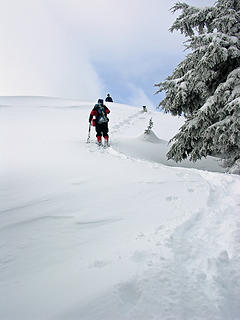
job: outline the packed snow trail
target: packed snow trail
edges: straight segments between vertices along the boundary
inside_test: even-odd
[[[112,147],[99,150],[95,144],[86,144],[89,113],[92,107],[92,103],[39,98],[5,98],[4,107],[0,109],[0,148],[4,151],[1,157],[0,262],[0,319],[29,319],[134,320],[158,319],[165,320],[239,320],[240,274],[240,241],[239,200],[240,180],[238,176],[186,168],[168,167],[154,160],[164,144],[161,140],[168,140],[180,126],[180,120],[152,111],[146,114],[139,112],[137,108],[110,103],[110,135]],[[150,142],[141,138],[151,116],[154,122],[154,130],[161,141]],[[123,149],[125,140],[128,145],[127,153]],[[92,142],[96,138],[92,132]]]

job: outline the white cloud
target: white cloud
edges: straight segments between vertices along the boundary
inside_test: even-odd
[[[137,106],[141,107],[145,105],[148,108],[153,108],[153,105],[149,98],[148,98],[146,94],[142,88],[139,88],[132,84],[129,84],[129,88],[131,89],[131,95],[129,98],[128,103],[131,105]]]
[[[75,39],[69,38],[67,34],[58,21],[54,21],[53,17],[43,2],[22,0],[21,2],[10,0],[0,5],[0,19],[4,27],[0,32],[0,41],[2,49],[0,52],[0,95],[47,95],[77,97],[84,99],[95,99],[100,93],[102,88],[100,79],[89,60],[84,47],[75,50]]]
[[[0,41],[2,49],[0,53],[0,95],[46,95],[72,97],[78,97],[84,99],[95,99],[105,92],[105,82],[96,70],[107,68],[115,71],[116,78],[125,80],[134,85],[136,79],[150,74],[157,66],[166,61],[163,57],[175,52],[182,54],[183,48],[182,44],[183,38],[178,33],[171,34],[167,31],[177,16],[171,14],[169,10],[174,4],[175,0],[162,1],[156,0],[87,0],[1,0],[0,5],[0,20],[2,26],[0,30]],[[189,3],[195,5],[212,5],[214,0],[190,0]]]
[[[62,19],[64,24],[68,26],[68,29],[71,34],[85,44],[89,50],[88,54],[98,60],[115,59],[125,59],[132,55],[142,51],[149,51],[158,50],[159,52],[169,50],[169,47],[176,47],[176,41],[175,36],[169,37],[168,29],[175,18],[173,16],[169,10],[175,1],[172,0],[165,2],[157,0],[145,0],[141,1],[137,0],[89,0],[85,2],[73,0],[51,0],[53,10],[58,17]],[[161,44],[167,37],[168,43]]]

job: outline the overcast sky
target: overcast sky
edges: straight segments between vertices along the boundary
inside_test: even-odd
[[[155,91],[154,84],[164,80],[184,57],[183,37],[178,33],[171,34],[168,30],[178,14],[173,14],[169,11],[176,1],[168,0],[45,0],[0,0],[0,41],[1,45],[0,56],[0,95],[35,95],[54,96],[87,100],[95,100],[110,93],[116,102],[127,103],[135,105],[157,105],[162,97],[154,95]],[[197,6],[211,6],[216,1],[210,0],[190,0],[186,3]]]

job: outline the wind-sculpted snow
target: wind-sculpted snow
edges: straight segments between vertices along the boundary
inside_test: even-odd
[[[88,320],[160,320],[238,320],[240,312],[240,222],[239,218],[240,198],[240,176],[220,173],[221,168],[215,159],[206,159],[205,170],[187,167],[170,166],[165,157],[165,151],[168,147],[167,142],[180,126],[183,121],[152,110],[144,113],[138,108],[110,103],[110,148],[100,148],[96,145],[94,127],[91,132],[91,143],[87,144],[88,118],[93,102],[61,101],[54,99],[30,98],[32,102],[26,105],[26,98],[15,98],[15,102],[5,97],[1,103],[12,107],[0,109],[0,145],[1,149],[0,194],[1,198],[0,219],[0,319],[15,320],[49,319]],[[147,137],[143,134],[151,117],[154,124],[152,133]]]

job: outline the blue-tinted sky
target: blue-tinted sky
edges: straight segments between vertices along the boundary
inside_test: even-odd
[[[171,34],[168,30],[177,16],[169,11],[176,1],[168,0],[87,0],[0,0],[0,19],[1,23],[0,34],[1,49],[0,54],[0,95],[43,95],[82,99],[83,100],[95,100],[110,93],[116,102],[127,103],[135,105],[152,105],[157,106],[161,98],[161,95],[154,95],[155,91],[154,84],[164,80],[184,57],[183,36],[177,33]],[[214,5],[214,0],[188,0],[189,5],[202,6]]]

